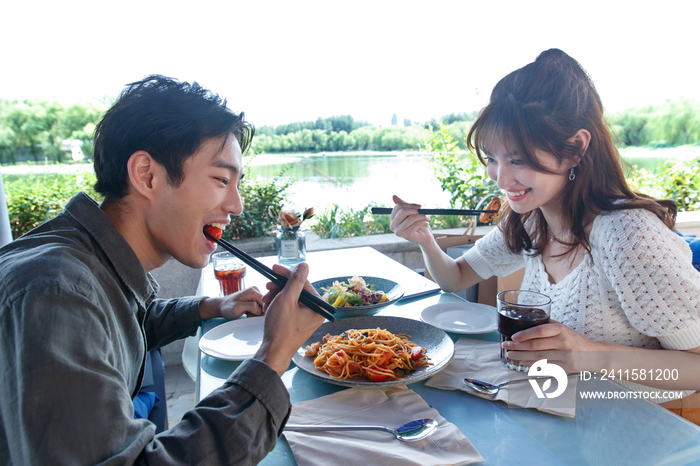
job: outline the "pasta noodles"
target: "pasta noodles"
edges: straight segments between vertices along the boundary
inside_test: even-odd
[[[319,342],[307,346],[305,356],[315,358],[314,363],[317,369],[325,372],[333,378],[338,380],[353,379],[366,377],[375,382],[381,382],[387,379],[394,380],[403,380],[403,375],[420,367],[426,367],[431,364],[425,349],[408,340],[409,336],[402,334],[395,335],[388,331],[379,328],[360,330],[350,329],[340,335],[332,336],[328,333],[323,339],[323,345]]]

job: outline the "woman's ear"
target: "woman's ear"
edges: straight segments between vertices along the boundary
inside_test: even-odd
[[[155,166],[155,162],[147,151],[137,151],[131,155],[127,163],[129,181],[134,189],[143,196],[150,199],[152,193],[154,188]]]
[[[576,151],[577,155],[573,157],[577,165],[581,159],[583,157],[587,150],[590,142],[591,136],[589,132],[585,129],[579,129],[568,141],[577,149]]]

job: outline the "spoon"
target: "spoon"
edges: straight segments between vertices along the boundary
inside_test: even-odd
[[[388,432],[392,434],[399,440],[403,442],[415,442],[426,438],[435,432],[438,426],[437,421],[429,418],[411,421],[395,429],[382,426],[344,426],[322,425],[286,425],[285,430],[294,431],[325,431],[329,430],[340,431],[369,430],[379,430]]]
[[[471,388],[481,393],[489,395],[494,395],[498,393],[501,388],[509,384],[532,380],[553,378],[550,376],[535,376],[527,378],[521,379],[511,380],[498,384],[493,384],[474,379],[464,378],[464,383]]]

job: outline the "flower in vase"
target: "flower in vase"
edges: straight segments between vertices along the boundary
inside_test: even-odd
[[[269,214],[274,218],[275,216],[283,229],[296,229],[300,227],[304,220],[312,218],[314,214],[314,209],[312,207],[304,210],[302,214],[300,214],[289,209],[283,209],[277,214],[274,208],[269,208]]]

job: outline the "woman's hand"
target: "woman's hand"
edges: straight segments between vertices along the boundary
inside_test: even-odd
[[[227,296],[221,297],[212,297],[206,298],[200,302],[199,308],[201,318],[206,319],[218,317],[223,317],[230,320],[236,319],[245,314],[249,316],[258,316],[264,314],[263,307],[263,296],[257,287],[253,286]]]
[[[396,235],[421,246],[427,246],[434,240],[432,232],[429,225],[429,217],[418,213],[419,204],[411,204],[404,201],[394,194],[393,199],[395,204],[390,217],[391,222],[390,227]]]
[[[698,390],[700,383],[700,347],[688,350],[645,349],[604,342],[592,341],[558,322],[551,319],[550,323],[524,330],[513,335],[513,341],[502,343],[510,358],[523,361],[524,365],[530,366],[540,359],[544,359],[561,367],[568,373],[578,373],[585,371],[602,374],[606,372],[613,373],[619,379],[624,379],[651,387],[669,390]],[[660,371],[677,374],[678,378],[656,378],[648,376],[640,376],[641,371],[647,373]]]
[[[550,322],[518,332],[512,336],[512,341],[503,342],[501,346],[507,350],[509,358],[523,361],[523,365],[531,365],[541,359],[547,359],[548,363],[553,363],[559,365],[568,373],[590,370],[595,366],[595,370],[599,370],[599,359],[596,352],[604,351],[600,343],[591,340],[576,332],[558,321],[550,320]]]

